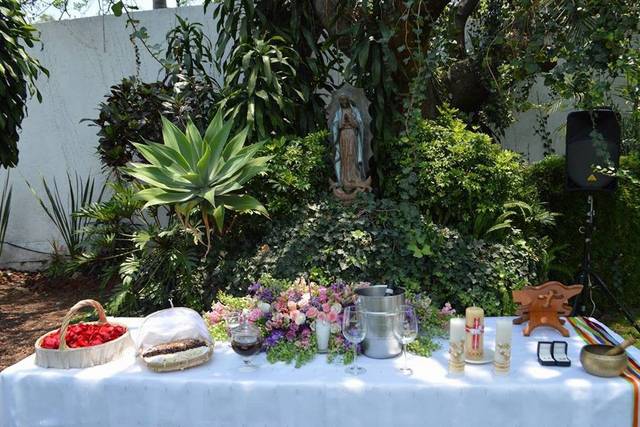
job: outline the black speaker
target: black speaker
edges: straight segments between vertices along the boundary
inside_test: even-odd
[[[621,135],[620,122],[620,115],[609,109],[604,108],[592,110],[571,112],[567,117],[566,140],[566,186],[569,191],[612,191],[616,189],[617,183],[616,177],[610,174],[596,172],[593,167],[598,166],[617,171],[619,164]]]

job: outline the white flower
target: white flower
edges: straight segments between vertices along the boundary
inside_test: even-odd
[[[310,300],[310,295],[308,292],[304,294],[303,295],[301,299],[298,303],[298,306],[301,308],[307,306]]]
[[[341,304],[337,303],[335,303],[331,305],[331,311],[336,312],[334,313],[338,314],[342,311],[342,307]]]
[[[269,313],[271,309],[271,305],[265,302],[259,302],[258,304],[258,308],[265,314]]]
[[[306,321],[306,317],[303,312],[298,312],[295,318],[295,322],[297,325],[301,325]]]
[[[337,323],[332,323],[330,326],[331,333],[335,334],[340,332],[341,329],[339,324]]]

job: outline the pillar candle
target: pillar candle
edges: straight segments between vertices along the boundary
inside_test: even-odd
[[[468,307],[466,310],[466,326],[465,324],[466,334],[465,353],[467,358],[471,360],[482,360],[483,356],[483,345],[484,323],[484,312],[482,308],[476,307]]]
[[[450,321],[450,341],[455,342],[465,339],[465,319],[461,318],[451,318]]]
[[[512,339],[512,325],[513,323],[511,319],[496,319],[496,343],[510,343]]]
[[[449,363],[449,372],[453,374],[459,374],[463,372],[465,364],[464,359],[465,331],[465,319],[461,318],[454,318],[450,320],[450,345],[449,352],[450,356]]]
[[[494,371],[498,374],[504,374],[508,373],[510,366],[511,351],[512,331],[512,319],[496,319],[496,341],[494,357]]]

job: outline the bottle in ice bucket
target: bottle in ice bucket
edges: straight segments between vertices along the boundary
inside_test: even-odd
[[[482,360],[483,356],[484,313],[483,309],[478,307],[468,307],[465,314],[466,319],[466,323],[465,327],[466,333],[465,350],[466,358],[470,360]]]

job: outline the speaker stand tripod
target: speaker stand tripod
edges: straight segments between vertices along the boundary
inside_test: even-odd
[[[592,237],[595,230],[595,215],[593,195],[589,194],[587,198],[588,205],[588,209],[586,225],[580,228],[580,232],[585,235],[583,259],[581,269],[577,276],[577,282],[583,285],[583,290],[581,294],[576,297],[573,306],[572,316],[586,314],[586,305],[583,299],[586,295],[590,295],[593,288],[598,287],[603,291],[636,330],[640,333],[640,327],[630,312],[618,299],[599,276],[592,268],[591,252],[592,246]]]

